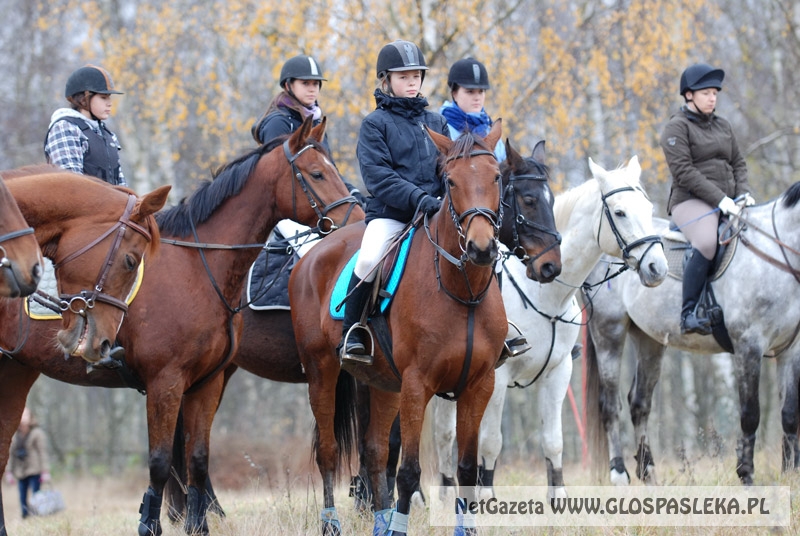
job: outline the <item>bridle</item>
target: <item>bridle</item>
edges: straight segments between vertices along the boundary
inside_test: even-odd
[[[659,235],[649,235],[627,243],[621,235],[613,219],[607,200],[611,195],[627,191],[641,192],[647,199],[647,195],[642,188],[630,186],[626,186],[612,190],[601,197],[604,215],[605,215],[613,234],[622,253],[623,258],[626,262],[625,266],[627,266],[627,261],[632,258],[635,263],[635,270],[639,271],[639,266],[641,261],[647,254],[651,248],[657,244],[661,245],[663,250],[663,244]],[[634,249],[644,244],[649,244],[642,255],[638,258],[632,257],[631,252]],[[603,218],[600,218],[597,234],[597,241],[599,246],[600,236],[602,226]]]
[[[31,227],[20,229],[0,236],[0,268],[9,268],[11,265],[11,260],[8,258],[7,253],[2,243],[20,237],[34,233],[34,229]]]
[[[147,229],[130,219],[130,215],[137,199],[134,195],[129,194],[125,209],[121,217],[107,230],[94,240],[72,253],[66,256],[59,262],[53,264],[56,270],[87,252],[111,235],[115,233],[110,248],[102,265],[94,286],[91,290],[82,290],[75,294],[59,294],[59,299],[54,298],[43,292],[37,291],[37,302],[42,296],[62,312],[70,311],[75,314],[85,317],[88,310],[93,309],[98,301],[115,307],[127,314],[128,306],[124,300],[110,295],[104,292],[104,285],[114,261],[115,256],[121,245],[125,232],[129,228],[142,235],[149,243],[152,239],[151,233]]]
[[[529,173],[517,175],[510,173],[508,184],[505,188],[502,199],[502,204],[511,209],[514,216],[512,231],[512,238],[514,246],[511,251],[517,258],[526,263],[534,261],[554,248],[560,246],[562,239],[561,235],[557,230],[548,228],[535,221],[527,219],[520,208],[515,192],[516,189],[514,184],[516,181],[533,180],[541,181],[546,184],[548,178],[546,175]],[[521,244],[519,237],[521,231],[528,229],[532,229],[537,232],[553,236],[554,240],[551,244],[540,252],[535,257],[530,257]],[[510,203],[505,202],[507,195],[511,199]]]
[[[327,216],[330,211],[339,206],[346,203],[350,204],[349,210],[344,220],[344,225],[349,219],[350,215],[358,203],[355,197],[351,195],[346,196],[327,205],[323,201],[313,188],[308,180],[298,168],[294,162],[307,150],[314,148],[314,145],[309,143],[303,147],[296,153],[292,154],[289,144],[288,138],[283,144],[284,153],[292,169],[293,176],[297,179],[297,183],[292,182],[292,202],[294,219],[297,220],[296,195],[296,184],[299,185],[318,218],[317,228],[319,229],[319,233],[324,236],[339,228],[332,219]],[[322,208],[318,205],[322,203]]]

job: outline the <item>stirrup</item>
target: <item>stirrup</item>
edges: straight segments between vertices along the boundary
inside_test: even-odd
[[[504,354],[506,354],[510,357],[515,357],[531,349],[531,346],[522,332],[512,321],[508,320],[506,321],[513,329],[517,331],[518,336],[506,339],[504,343]]]
[[[701,335],[709,335],[713,332],[710,321],[706,318],[700,319],[696,316],[695,312],[690,312],[689,314],[681,319],[680,328],[682,334],[688,334],[695,333]]]
[[[340,364],[344,364],[346,362],[356,363],[366,365],[372,365],[373,361],[374,347],[374,341],[371,330],[366,326],[359,324],[353,324],[344,336],[341,343],[340,356]],[[347,341],[355,329],[360,329],[366,332],[369,338],[369,352],[365,354],[348,353],[346,350],[347,346]]]

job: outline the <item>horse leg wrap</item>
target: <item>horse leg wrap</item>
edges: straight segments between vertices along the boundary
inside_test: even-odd
[[[754,465],[754,446],[756,437],[755,433],[750,435],[740,438],[737,448],[737,456],[738,460],[737,469],[737,474],[744,485],[752,485],[753,481]]]
[[[471,536],[477,534],[474,514],[468,512],[466,513],[456,513],[456,526],[454,530],[454,536]]]
[[[209,533],[206,514],[208,505],[208,497],[195,486],[189,486],[187,500],[187,514],[184,525],[184,529],[187,534],[198,534],[205,535]]]
[[[630,483],[630,476],[626,468],[622,457],[614,457],[610,462],[610,471],[615,472],[620,475],[624,474],[628,482],[626,484]],[[612,475],[613,478],[613,472]]]
[[[335,507],[330,507],[328,508],[324,508],[321,513],[322,527],[322,536],[341,536],[341,525]]]
[[[374,517],[373,536],[384,536],[387,534],[392,512],[395,510],[393,509],[386,509],[375,512]]]
[[[397,536],[406,535],[408,530],[408,521],[409,515],[401,513],[393,509],[388,526],[387,533],[388,536]]]
[[[148,487],[139,510],[141,516],[138,528],[138,536],[160,536],[162,532],[160,521],[160,517],[162,501],[162,496],[156,493],[152,487]]]
[[[651,451],[648,443],[646,443],[644,437],[640,442],[637,454],[634,457],[637,462],[636,474],[639,479],[643,481],[649,476],[651,466],[655,466]]]

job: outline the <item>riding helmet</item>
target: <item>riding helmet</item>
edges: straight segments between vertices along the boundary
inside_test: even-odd
[[[76,94],[88,91],[93,93],[106,94],[124,94],[114,89],[114,85],[108,72],[104,69],[100,67],[92,65],[86,65],[73,72],[66,82],[65,97],[70,97]]]
[[[305,55],[298,55],[287,60],[281,68],[279,85],[285,89],[285,85],[290,79],[311,80],[316,80],[320,81],[320,86],[322,81],[328,81],[322,76],[322,72],[317,62],[311,56]]]
[[[681,76],[680,83],[680,95],[684,96],[687,91],[694,91],[709,88],[714,88],[721,90],[725,74],[723,70],[715,68],[703,63],[699,63],[691,66],[684,70]]]
[[[488,73],[484,65],[474,58],[470,57],[456,61],[451,67],[448,76],[448,85],[452,91],[457,87],[461,87],[469,89],[490,89]]]
[[[383,78],[389,72],[420,70],[424,78],[424,72],[428,69],[424,58],[418,46],[413,43],[401,40],[398,40],[384,46],[379,53],[377,61],[377,78]]]

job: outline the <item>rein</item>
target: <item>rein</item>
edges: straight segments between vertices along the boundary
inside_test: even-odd
[[[778,235],[778,231],[775,219],[775,210],[777,206],[777,201],[775,201],[772,208],[771,215],[771,221],[774,235],[768,233],[752,222],[740,215],[738,217],[743,226],[738,229],[737,233],[741,242],[757,256],[775,267],[792,275],[799,284],[800,282],[800,271],[792,266],[787,255],[787,251],[795,255],[800,256],[800,252],[790,246],[781,240]],[[776,244],[780,249],[783,259],[778,259],[765,252],[750,241],[742,231],[748,228],[750,228],[768,238]]]
[[[34,229],[31,227],[26,228],[10,232],[0,236],[0,268],[7,268],[11,266],[11,262],[4,247],[2,245],[3,242],[9,241],[19,237],[25,236],[34,233]]]

